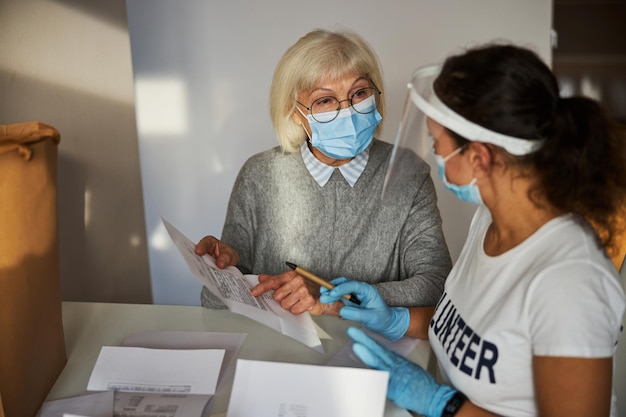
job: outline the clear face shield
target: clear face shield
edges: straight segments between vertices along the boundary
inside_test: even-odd
[[[494,144],[503,148],[512,155],[523,155],[533,152],[541,146],[541,140],[521,139],[505,135],[489,130],[466,119],[449,108],[438,98],[433,89],[433,84],[440,72],[441,66],[427,66],[417,70],[408,84],[408,89],[401,119],[385,180],[383,191],[383,200],[388,202],[394,200],[395,193],[402,193],[409,181],[415,181],[415,154],[431,166],[436,168],[432,137],[438,137],[438,129],[447,128],[469,140]]]
[[[432,84],[439,72],[439,67],[435,66],[421,68],[416,71],[407,86],[407,93],[404,104],[403,110],[390,161],[387,171],[383,191],[383,201],[389,203],[395,200],[396,193],[404,193],[409,184],[415,181],[415,153],[432,167],[435,165],[433,150],[433,145],[427,123],[428,115],[425,108],[432,95]]]

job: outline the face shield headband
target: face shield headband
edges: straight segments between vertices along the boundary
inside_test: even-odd
[[[432,142],[427,126],[427,119],[431,119],[469,140],[493,144],[503,148],[512,155],[524,155],[534,152],[542,146],[542,139],[529,140],[506,135],[490,130],[466,119],[451,109],[440,100],[435,93],[433,87],[434,82],[441,70],[441,66],[429,66],[420,68],[416,71],[407,86],[408,90],[400,123],[386,176],[382,197],[386,200],[392,198],[394,193],[401,192],[408,185],[407,181],[416,181],[416,169],[423,169],[415,166],[423,163],[420,158],[433,165],[434,161],[432,154]],[[416,163],[415,153],[420,157]]]
[[[430,66],[417,70],[414,75],[412,82],[408,85],[411,101],[429,117],[463,137],[469,140],[494,144],[503,148],[512,155],[525,155],[533,152],[540,148],[543,140],[537,139],[531,140],[505,135],[485,128],[466,119],[449,108],[437,97],[432,85],[440,71],[440,66]],[[430,78],[430,85],[427,91],[413,88]],[[428,93],[427,97],[422,93]]]

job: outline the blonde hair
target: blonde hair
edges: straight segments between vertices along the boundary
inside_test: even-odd
[[[296,152],[307,137],[303,127],[293,122],[292,115],[295,110],[296,100],[300,92],[311,90],[325,79],[336,80],[353,73],[368,78],[379,90],[383,91],[382,74],[377,56],[366,41],[357,34],[347,31],[332,31],[317,29],[306,34],[287,50],[280,60],[275,70],[270,91],[270,114],[282,151],[288,153]],[[384,121],[385,107],[383,94],[378,109]],[[375,134],[379,134],[382,128],[382,122],[377,128]]]

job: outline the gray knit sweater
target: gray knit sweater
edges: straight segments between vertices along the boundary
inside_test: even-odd
[[[367,165],[354,187],[350,186],[336,169],[327,184],[321,188],[307,170],[299,152],[286,155],[277,147],[251,157],[240,170],[231,194],[221,239],[240,254],[240,267],[255,273],[277,274],[288,270],[286,260],[329,280],[341,276],[374,284],[388,304],[394,306],[434,305],[442,293],[444,281],[451,267],[451,262],[441,227],[441,220],[436,204],[436,196],[428,165],[412,153],[409,166],[403,166],[406,182],[393,200],[383,200],[381,194],[392,146],[385,142],[374,140]],[[202,296],[203,306],[214,306],[214,299],[205,287]]]

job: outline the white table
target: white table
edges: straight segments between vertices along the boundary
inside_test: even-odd
[[[324,365],[348,340],[345,330],[355,323],[334,317],[324,316],[314,317],[325,350],[322,354],[257,322],[225,310],[211,310],[200,307],[182,306],[63,302],[63,320],[68,362],[49,393],[47,400],[67,397],[84,393],[92,370],[102,346],[120,346],[125,339],[134,333],[150,331],[167,330],[228,332],[248,333],[237,357],[246,359]],[[234,362],[221,379],[216,394],[209,404],[206,416],[225,416],[234,375]],[[410,359],[427,368],[430,356],[430,345],[425,341],[421,341],[410,355]],[[410,416],[407,412],[387,401],[385,417]]]

